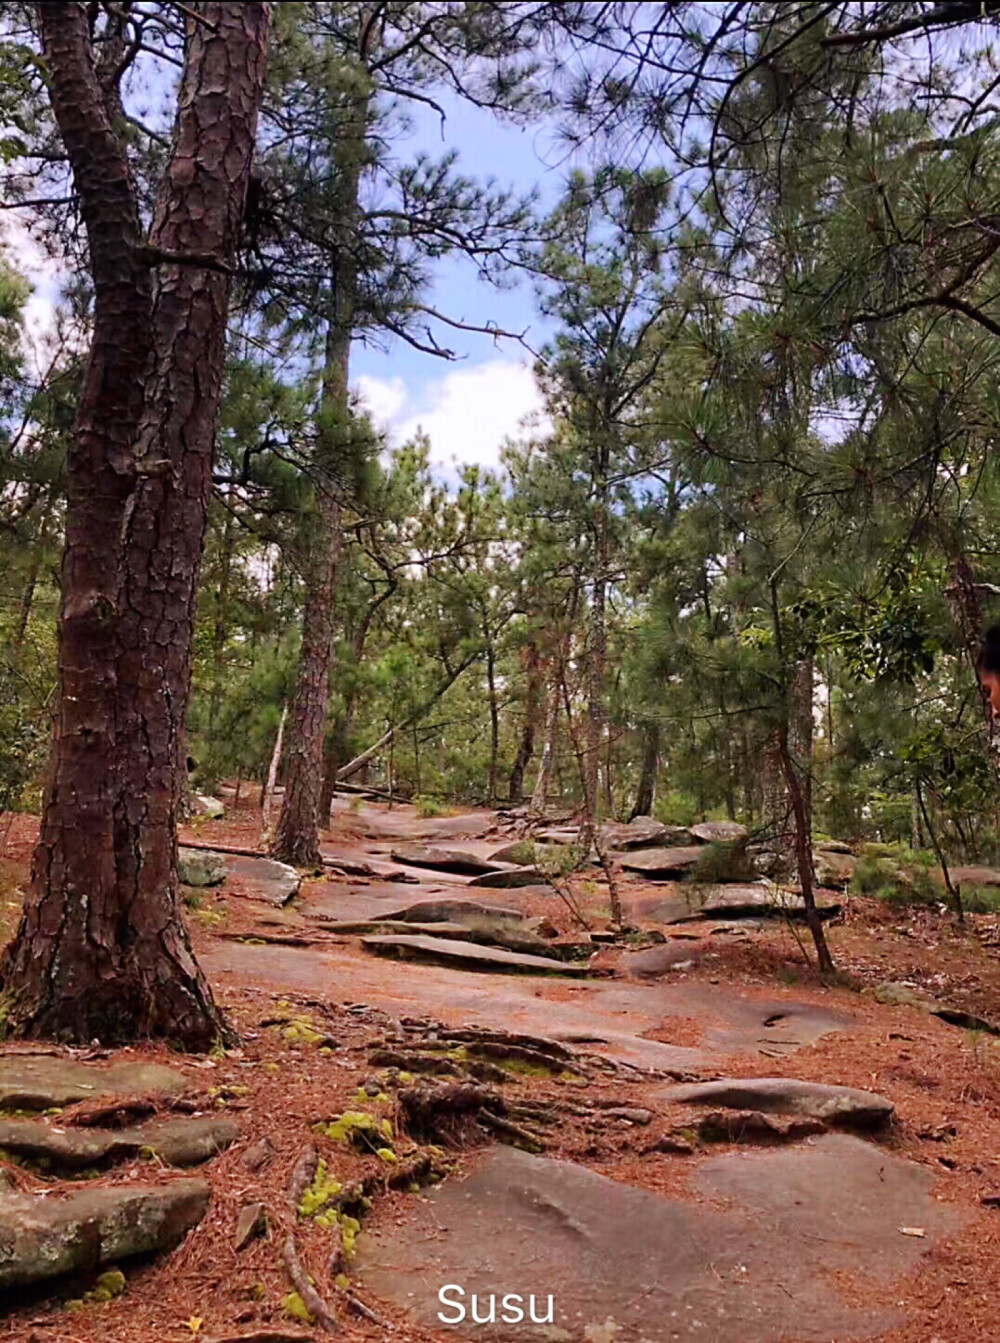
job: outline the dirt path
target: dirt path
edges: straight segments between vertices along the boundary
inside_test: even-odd
[[[1000,1056],[992,1036],[965,1032],[912,1005],[883,1004],[857,987],[902,978],[988,1017],[1000,1007],[1000,976],[986,937],[954,938],[944,921],[854,902],[830,931],[834,952],[856,982],[833,988],[815,982],[787,925],[663,924],[643,913],[679,888],[626,879],[626,893],[645,937],[583,954],[584,935],[551,889],[481,887],[470,877],[399,862],[392,852],[415,842],[486,860],[514,836],[489,812],[422,819],[412,807],[340,806],[323,854],[347,869],[305,879],[297,897],[284,907],[259,897],[252,862],[234,866],[224,886],[190,893],[188,914],[198,953],[242,1036],[242,1048],[214,1059],[177,1061],[162,1050],[127,1051],[132,1059],[179,1063],[198,1108],[234,1119],[240,1137],[199,1171],[212,1187],[209,1212],[178,1249],[143,1268],[125,1265],[126,1292],[106,1303],[83,1301],[84,1282],[9,1311],[0,1321],[0,1339],[323,1337],[296,1314],[281,1249],[289,1234],[347,1338],[546,1340],[586,1343],[710,1339],[720,1342],[876,1338],[908,1343],[992,1341],[1000,1305],[1000,1211],[979,1201],[1000,1188]],[[888,1125],[855,1128],[771,1101],[694,1105],[674,1099],[676,1078],[790,1078],[877,1093],[895,1106]],[[503,923],[577,955],[578,978],[487,972],[455,960],[469,906],[507,910]],[[448,906],[448,964],[387,960],[362,932],[338,932],[335,921],[376,919],[432,903]],[[343,1188],[362,1180],[371,1206],[339,1287],[328,1274],[332,1243],[352,1231],[318,1175],[309,1202],[290,1206],[288,1181],[309,1144]],[[257,818],[249,811],[192,830],[199,843],[254,847]],[[574,891],[594,930],[606,926],[605,889],[594,873],[583,873]],[[468,1113],[432,1114],[428,1098],[477,1088],[493,1097]],[[347,1113],[387,1122],[382,1157],[343,1126]],[[269,1230],[237,1251],[233,1237],[242,1211],[260,1202]],[[99,1187],[141,1177],[142,1159],[95,1172]],[[16,832],[7,878],[17,879],[31,835],[27,824]],[[53,1177],[29,1167],[15,1173],[21,1189],[53,1188]],[[523,1037],[520,1057],[496,1053],[497,1032]],[[439,1071],[412,1075],[393,1058]],[[402,1185],[392,1174],[402,1168],[419,1172]]]

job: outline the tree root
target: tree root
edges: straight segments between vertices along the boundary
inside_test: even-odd
[[[483,1108],[476,1116],[477,1123],[494,1133],[501,1141],[507,1140],[510,1144],[537,1154],[545,1150],[546,1144],[542,1138],[530,1130],[506,1118],[494,1114]]]
[[[284,1265],[294,1289],[301,1298],[307,1310],[324,1330],[330,1333],[338,1332],[338,1323],[327,1303],[312,1284],[298,1254],[293,1234],[289,1233],[284,1244],[282,1256]]]
[[[425,1053],[396,1051],[378,1047],[369,1054],[368,1062],[373,1066],[393,1068],[414,1073],[428,1073],[457,1076],[462,1071],[455,1062],[447,1058]]]
[[[315,1146],[309,1143],[301,1152],[292,1170],[288,1187],[288,1198],[293,1211],[296,1215],[305,1193],[314,1180],[319,1162],[319,1155]]]
[[[383,1328],[385,1327],[384,1321],[352,1292],[348,1290],[347,1295],[349,1307],[353,1313],[371,1323]]]
[[[97,1126],[123,1129],[136,1120],[146,1118],[157,1113],[165,1105],[170,1106],[171,1102],[162,1096],[137,1095],[119,1096],[103,1102],[86,1100],[63,1109],[59,1117],[59,1124],[86,1127]]]

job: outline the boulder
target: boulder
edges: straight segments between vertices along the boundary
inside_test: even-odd
[[[495,947],[422,935],[389,935],[362,938],[362,946],[375,954],[449,965],[463,969],[523,973],[573,975],[586,975],[586,968],[535,954],[518,953]]]
[[[393,861],[411,866],[447,872],[459,875],[477,876],[501,870],[495,862],[478,858],[474,854],[461,851],[441,849],[417,843],[396,845],[391,851]]]
[[[178,879],[183,884],[195,887],[208,887],[220,885],[225,879],[228,867],[226,855],[217,852],[180,847],[178,855]]]
[[[105,1129],[94,1127],[60,1127],[57,1123],[28,1119],[0,1119],[0,1149],[31,1161],[47,1161],[56,1169],[71,1170],[96,1165],[109,1160],[134,1158],[145,1152],[152,1153],[168,1165],[187,1166],[200,1164],[224,1150],[239,1136],[237,1126],[229,1119],[216,1116],[170,1116],[119,1129]]]
[[[489,872],[475,877],[468,883],[470,887],[493,889],[515,889],[544,883],[544,878],[536,867],[525,867],[515,869]]]
[[[104,1265],[174,1247],[203,1218],[211,1199],[209,1185],[203,1180],[183,1179],[153,1184],[124,1183],[108,1187],[91,1187],[75,1191],[65,1198],[55,1191],[40,1195],[0,1191],[0,1292],[72,1274],[90,1273]]]
[[[684,875],[692,869],[701,855],[701,848],[697,845],[683,847],[657,847],[639,850],[622,859],[622,866],[627,870],[637,872],[652,878],[675,879]]]
[[[787,1078],[761,1078],[731,1079],[724,1078],[709,1082],[669,1087],[657,1093],[657,1098],[671,1104],[721,1106],[727,1109],[757,1111],[813,1118],[834,1126],[861,1128],[874,1128],[888,1121],[893,1116],[894,1106],[889,1100],[875,1093],[847,1087],[808,1082]]]
[[[106,1067],[55,1056],[14,1053],[0,1056],[0,1110],[45,1110],[85,1100],[119,1096],[180,1093],[188,1088],[189,1083],[183,1074],[159,1064],[139,1061],[119,1062]]]
[[[829,853],[843,855],[852,855],[852,849],[846,842],[838,841],[825,841],[816,845],[818,853]]]
[[[241,893],[253,899],[258,899],[279,908],[286,904],[297,895],[302,881],[295,868],[282,862],[266,857],[231,855],[228,860],[229,875],[239,880],[241,887]]]
[[[637,816],[627,823],[609,823],[601,827],[601,838],[606,847],[621,852],[657,846],[663,847],[688,845],[692,843],[691,833],[683,827],[668,826],[648,816]]]
[[[824,848],[816,851],[813,856],[816,880],[819,886],[843,888],[847,886],[853,876],[856,862],[852,855]]]
[[[690,827],[690,833],[695,840],[704,843],[731,843],[746,839],[748,835],[746,827],[738,823],[729,821],[703,822]]]

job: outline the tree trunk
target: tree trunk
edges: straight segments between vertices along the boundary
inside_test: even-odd
[[[518,748],[510,775],[508,788],[509,800],[512,805],[519,805],[523,800],[524,774],[533,756],[541,689],[540,666],[537,646],[533,640],[527,646],[525,651],[526,687],[524,715]]]
[[[495,655],[492,642],[489,642],[487,649],[487,679],[491,729],[490,750],[487,785],[487,806],[493,806],[496,801],[499,751],[499,713],[495,669]]]
[[[988,693],[981,680],[978,664],[979,644],[983,627],[980,599],[973,573],[963,554],[949,561],[949,582],[944,591],[960,630],[964,649],[968,657],[978,690],[983,718],[985,751],[1000,788],[1000,735],[997,731],[997,719],[992,713]],[[1000,808],[994,808],[998,831],[1000,834]]]
[[[283,752],[284,737],[287,718],[287,705],[284,704],[279,721],[278,729],[267,772],[261,793],[261,844],[266,846],[270,838],[270,828],[271,806],[276,785],[278,773]]]
[[[606,649],[607,645],[606,616],[608,553],[607,485],[603,475],[598,484],[599,499],[595,541],[596,550],[587,662],[587,726],[584,749],[585,753],[581,780],[584,793],[584,817],[581,829],[581,843],[586,849],[593,843],[599,812],[599,788],[600,758],[606,723],[605,688]]]
[[[640,816],[651,815],[654,799],[655,787],[659,765],[660,731],[659,724],[654,721],[646,721],[643,733],[643,755],[640,779],[635,800],[630,819]]]
[[[806,658],[797,664],[791,688],[791,699],[789,707],[789,745],[799,778],[804,804],[810,817],[812,812],[812,784],[814,728],[813,708],[814,702],[814,662],[812,658]]]
[[[540,815],[544,813],[555,767],[558,741],[558,723],[561,689],[558,673],[554,670],[547,708],[545,737],[539,770],[532,796],[530,810],[535,814]]]
[[[328,706],[329,672],[335,629],[336,578],[342,550],[340,491],[349,432],[349,357],[355,317],[360,180],[365,160],[370,89],[367,79],[340,131],[341,138],[332,166],[338,179],[330,209],[339,231],[330,283],[333,311],[328,325],[317,459],[319,478],[316,529],[306,544],[305,571],[306,595],[298,675],[290,720],[286,788],[272,850],[274,857],[302,867],[320,864],[319,835],[323,777],[323,752]]]
[[[52,756],[32,883],[16,939],[5,953],[2,976],[10,1029],[34,1037],[114,1044],[153,1034],[190,1048],[206,1048],[225,1030],[182,924],[176,873],[176,814],[184,779],[183,722],[190,682],[194,600],[210,483],[214,423],[222,377],[229,282],[226,263],[237,241],[263,83],[268,21],[266,4],[215,3],[190,16],[172,154],[159,188],[149,251],[142,248],[135,191],[114,120],[116,96],[98,77],[85,7],[74,4],[39,5],[52,105],[68,153],[88,235],[95,300],[94,334],[67,471],[66,541],[59,637],[59,691]],[[160,270],[155,293],[148,274],[151,257]],[[187,262],[167,264],[163,257],[179,253]]]
[[[815,903],[815,887],[810,818],[806,804],[802,778],[790,751],[787,730],[783,728],[778,731],[777,747],[784,774],[793,817],[795,854],[805,908],[806,921],[813,939],[820,973],[831,973],[836,969],[826,941],[822,921]]]

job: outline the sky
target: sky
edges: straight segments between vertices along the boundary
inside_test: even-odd
[[[537,313],[530,278],[515,279],[499,290],[479,278],[473,265],[463,258],[440,261],[427,302],[454,320],[475,325],[492,324],[524,335],[528,350],[516,341],[443,328],[457,359],[448,361],[417,351],[398,339],[385,351],[356,342],[352,354],[352,386],[390,443],[403,443],[420,428],[431,437],[431,462],[440,477],[454,479],[456,466],[467,462],[496,467],[503,441],[517,434],[528,416],[542,424],[540,398],[531,371],[532,353],[543,345],[551,331]],[[523,194],[536,191],[543,211],[554,206],[569,168],[550,126],[537,122],[527,127],[514,127],[454,97],[440,97],[446,122],[429,109],[417,118],[413,135],[393,146],[399,158],[423,151],[436,156],[449,149],[458,150],[460,172]],[[35,286],[26,314],[29,334],[36,345],[35,363],[45,365],[44,337],[51,330],[60,276],[15,216],[8,215],[4,222],[11,258]],[[155,79],[152,100],[168,115],[174,92]]]
[[[517,342],[473,333],[448,331],[448,343],[460,357],[451,363],[415,350],[397,340],[386,353],[357,344],[352,354],[353,383],[378,426],[387,430],[392,441],[403,442],[420,427],[431,437],[431,462],[444,476],[453,476],[455,463],[473,462],[495,467],[503,441],[516,435],[525,417],[540,415],[541,401],[531,372],[532,354]],[[542,209],[550,209],[557,200],[569,169],[548,125],[537,123],[524,129],[505,125],[485,111],[442,98],[446,113],[445,127],[433,113],[417,126],[414,136],[397,147],[399,155],[421,150],[438,155],[445,149],[458,150],[460,171],[479,180],[494,178],[498,186],[522,193],[537,191]],[[551,330],[537,314],[531,280],[524,276],[499,290],[479,278],[473,265],[463,258],[439,264],[430,303],[456,321],[481,325],[491,322],[505,330],[521,333],[530,349],[540,349]]]

